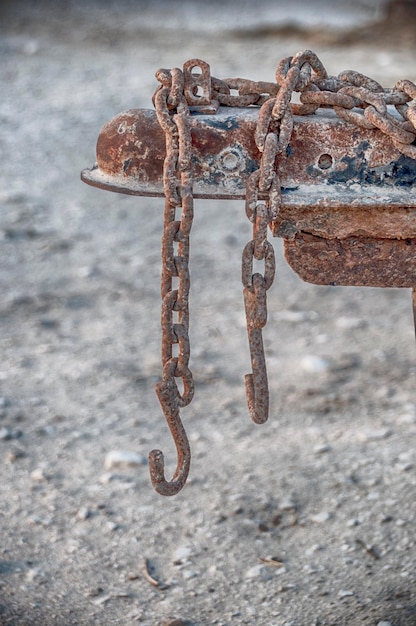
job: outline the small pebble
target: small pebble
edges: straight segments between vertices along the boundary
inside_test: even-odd
[[[96,597],[102,594],[103,593],[103,589],[100,587],[96,587],[98,588],[91,588],[86,591],[84,595],[87,597]]]
[[[416,413],[413,411],[407,411],[409,412],[405,412],[398,416],[397,420],[399,424],[407,425],[414,424],[416,423]]]
[[[35,567],[28,570],[26,574],[26,580],[30,582],[40,578],[44,578],[45,577],[45,573],[39,568]]]
[[[40,481],[44,481],[48,480],[49,476],[48,476],[43,468],[36,468],[36,469],[32,471],[30,475],[32,479],[32,480],[42,482]]]
[[[110,472],[106,472],[106,473],[101,476],[100,475],[99,482],[102,484],[108,484],[113,481],[116,477],[116,476],[114,473]]]
[[[327,522],[328,521],[332,518],[332,514],[327,511],[323,511],[321,512],[310,516],[311,521],[318,524]]]
[[[145,456],[133,452],[122,450],[113,450],[108,452],[105,458],[104,465],[106,469],[111,469],[115,467],[140,466],[147,464],[147,460]]]
[[[387,427],[382,427],[384,428],[366,429],[358,433],[358,439],[363,442],[376,441],[382,440],[392,435],[391,429]]]
[[[192,549],[191,546],[187,545],[182,545],[184,546],[179,546],[175,549],[174,556],[173,560],[174,564],[179,565],[188,560],[192,553]]]
[[[280,503],[279,509],[282,511],[291,511],[296,509],[297,507],[295,501],[290,498],[287,498]]]
[[[310,556],[323,549],[321,545],[319,544],[313,544],[310,548],[305,551],[306,556]]]
[[[5,441],[19,438],[21,435],[21,431],[11,429],[11,428],[7,427],[4,427],[0,428],[0,440]]]
[[[78,275],[82,278],[89,278],[97,276],[101,273],[100,272],[98,268],[94,266],[83,266],[85,267],[81,267],[78,271]]]
[[[104,594],[106,595],[101,595],[92,599],[91,602],[95,605],[102,605],[109,601],[112,597],[111,594]]]
[[[355,527],[360,525],[361,523],[362,522],[358,519],[354,518],[347,521],[347,527]]]
[[[53,520],[50,518],[43,518],[39,516],[35,515],[28,517],[28,523],[32,525],[48,526],[52,526]]]
[[[7,453],[7,459],[9,462],[13,462],[26,456],[26,455],[25,451],[19,448],[11,448]]]
[[[374,391],[374,396],[379,399],[388,399],[393,397],[396,393],[396,389],[394,387],[387,385],[385,385],[378,388],[378,389]]]
[[[274,568],[270,568],[260,564],[257,564],[247,570],[245,577],[249,579],[255,579],[259,578],[263,580],[268,580],[272,579],[275,573]],[[279,568],[281,574],[281,570],[286,568]]]
[[[91,512],[89,508],[87,507],[81,507],[78,511],[76,517],[78,520],[83,521],[84,521],[91,517]]]
[[[413,463],[409,462],[405,463],[400,463],[396,466],[399,471],[406,472],[410,470],[414,467]]]
[[[412,462],[413,456],[414,455],[413,450],[409,450],[405,452],[403,452],[398,455],[399,461],[403,463]]]

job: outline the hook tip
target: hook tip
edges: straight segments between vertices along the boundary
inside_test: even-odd
[[[151,451],[148,455],[151,480],[153,485],[159,484],[164,481],[164,456],[162,451],[157,449]]]
[[[149,454],[149,465],[151,482],[154,488],[160,495],[167,496],[176,495],[183,487],[186,481],[189,469],[189,461],[183,469],[182,474],[170,482],[166,481],[164,470],[164,456],[162,451],[158,450],[152,450]]]

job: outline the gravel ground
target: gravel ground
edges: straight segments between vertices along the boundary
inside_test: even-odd
[[[197,3],[188,4],[186,15],[193,15],[192,30],[180,30],[174,3],[23,3],[2,4],[0,19],[0,162],[0,290],[0,442],[1,484],[0,623],[4,626],[117,624],[303,626],[412,626],[416,625],[415,519],[416,454],[415,347],[409,290],[318,287],[301,282],[283,260],[280,240],[274,241],[278,262],[277,280],[269,293],[270,320],[265,333],[271,392],[271,418],[265,426],[254,426],[247,415],[243,381],[249,362],[240,281],[240,254],[251,233],[241,202],[198,201],[192,238],[191,362],[196,384],[196,399],[183,413],[193,452],[190,482],[176,498],[162,498],[151,489],[146,456],[154,446],[164,450],[170,467],[174,467],[175,453],[153,388],[160,374],[159,286],[162,203],[159,199],[133,198],[100,191],[79,182],[79,170],[93,165],[95,144],[101,125],[124,109],[151,106],[156,68],[179,66],[190,57],[209,61],[214,75],[272,80],[278,59],[312,46],[331,73],[355,68],[391,87],[398,78],[416,80],[414,39],[408,28],[400,32],[362,25],[356,37],[330,29],[276,28],[264,33],[247,31],[250,14],[233,14],[240,32],[229,33],[224,26],[197,30]],[[159,27],[168,10],[177,19]]]

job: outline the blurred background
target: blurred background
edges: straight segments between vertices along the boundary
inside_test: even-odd
[[[157,68],[181,66],[187,59],[200,58],[210,63],[212,75],[272,81],[278,60],[308,47],[316,52],[331,75],[353,68],[391,88],[400,77],[416,81],[416,2],[410,0],[222,1],[3,0],[0,5],[0,376],[0,528],[0,623],[7,625],[58,624],[151,624],[201,624],[275,626],[377,625],[415,626],[414,516],[416,402],[414,397],[415,345],[409,290],[318,287],[301,282],[284,261],[280,240],[273,240],[278,261],[276,281],[269,293],[269,323],[264,333],[271,391],[270,423],[256,428],[248,417],[243,381],[249,362],[240,277],[241,250],[252,235],[242,202],[197,201],[192,235],[191,348],[196,390],[194,401],[183,413],[194,453],[189,483],[178,498],[162,499],[153,492],[148,476],[147,453],[156,446],[165,451],[169,474],[175,468],[175,451],[153,389],[160,376],[160,252],[162,199],[130,197],[98,190],[80,182],[80,171],[94,164],[96,139],[104,122],[129,108],[151,108]],[[144,557],[149,558],[166,587],[154,587],[143,574]],[[286,563],[282,571],[265,566],[258,559],[273,556]]]

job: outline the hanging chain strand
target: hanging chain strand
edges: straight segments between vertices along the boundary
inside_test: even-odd
[[[253,224],[253,237],[244,248],[242,256],[242,276],[243,290],[249,346],[252,368],[252,373],[245,376],[245,383],[248,407],[251,418],[254,422],[260,424],[268,420],[269,400],[268,382],[262,334],[262,329],[267,323],[267,291],[273,283],[275,272],[275,259],[273,246],[267,239],[267,230],[273,215],[277,215],[279,203],[279,189],[276,176],[273,176],[270,186],[269,199],[264,203],[258,203],[258,187],[263,170],[261,169],[251,174],[247,186],[246,209],[247,216]],[[264,275],[257,272],[253,273],[253,260],[264,261]]]
[[[269,405],[269,397],[267,373],[262,334],[262,329],[267,323],[267,291],[273,283],[275,271],[275,258],[273,248],[267,238],[268,225],[277,217],[280,206],[280,184],[276,171],[276,160],[285,153],[290,141],[293,128],[293,117],[291,105],[292,91],[306,89],[312,78],[312,74],[326,79],[327,73],[315,55],[301,53],[295,57],[281,60],[276,72],[276,81],[279,87],[277,94],[263,103],[260,110],[255,135],[256,145],[262,154],[259,169],[250,175],[247,186],[246,203],[246,212],[249,219],[253,224],[253,238],[244,248],[242,260],[242,279],[252,373],[245,376],[246,395],[250,416],[255,423],[262,424],[268,419]],[[253,259],[265,262],[264,274],[252,273]],[[268,196],[265,202],[258,203],[259,192]]]
[[[276,73],[277,93],[267,87],[270,96],[261,104],[255,134],[256,144],[261,154],[259,169],[251,174],[247,182],[246,213],[253,225],[253,238],[244,248],[242,260],[242,278],[252,372],[245,377],[247,401],[252,420],[256,423],[264,423],[268,418],[269,392],[262,334],[262,329],[267,321],[267,291],[274,280],[275,264],[273,249],[267,239],[267,227],[278,215],[280,200],[280,185],[276,171],[276,163],[289,145],[293,128],[293,113],[300,115],[311,114],[320,106],[332,106],[338,116],[356,125],[372,129],[377,128],[389,136],[397,149],[403,154],[416,158],[415,134],[416,124],[416,86],[409,81],[399,81],[392,92],[386,91],[375,81],[357,72],[347,71],[340,73],[338,78],[329,77],[323,65],[315,53],[308,50],[282,60],[277,67]],[[240,79],[232,79],[225,82],[248,95],[246,90],[256,84]],[[253,259],[265,262],[265,274],[252,273]],[[404,120],[400,121],[387,111],[387,104],[394,104]],[[300,105],[290,103],[294,91],[301,92]],[[259,202],[259,193],[268,195],[264,203]],[[350,110],[359,107],[358,111]]]
[[[275,258],[272,244],[267,239],[268,228],[280,210],[281,189],[277,171],[280,160],[285,157],[293,131],[293,115],[311,115],[321,107],[332,108],[337,116],[356,126],[379,130],[390,138],[396,149],[405,156],[416,159],[416,85],[408,80],[399,80],[392,89],[385,89],[376,81],[356,71],[343,71],[337,76],[329,76],[315,52],[304,50],[279,62],[274,83],[236,78],[220,79],[210,76],[208,64],[198,59],[187,60],[182,69],[159,69],[156,76],[161,84],[153,99],[159,123],[165,134],[166,144],[163,179],[166,199],[162,251],[162,354],[163,374],[156,391],[177,448],[177,467],[171,482],[165,480],[163,453],[156,449],[149,454],[151,480],[156,490],[163,495],[174,495],[183,487],[190,469],[190,447],[180,417],[180,409],[192,400],[194,389],[192,375],[189,369],[189,237],[193,216],[191,145],[189,110],[214,114],[218,106],[243,107],[260,107],[254,140],[261,155],[259,169],[250,174],[246,187],[246,214],[253,226],[252,238],[245,246],[242,257],[242,280],[252,372],[245,377],[249,413],[254,422],[263,423],[268,419],[269,395],[262,331],[267,321],[267,292],[273,283],[275,272]],[[264,261],[264,273],[253,272],[254,261]],[[300,104],[291,103],[293,91],[300,92]],[[416,320],[416,288],[413,288],[413,305]],[[183,392],[178,389],[176,378],[182,380]],[[178,356],[173,356],[173,347],[178,343]],[[394,106],[397,113],[393,116],[387,106]],[[180,221],[176,219],[176,209],[181,209]],[[173,278],[177,280],[177,289],[173,289]],[[191,71],[199,66],[200,75]]]
[[[177,449],[177,466],[171,482],[166,481],[164,473],[164,454],[159,450],[152,450],[149,455],[150,476],[154,488],[162,495],[174,495],[182,489],[189,473],[191,453],[186,433],[180,418],[180,408],[187,406],[192,400],[194,389],[193,378],[189,366],[190,351],[189,332],[189,296],[190,284],[189,261],[190,234],[193,218],[192,173],[190,153],[189,109],[183,93],[184,89],[183,72],[175,67],[171,72],[162,69],[156,74],[163,87],[155,94],[155,104],[158,120],[165,133],[166,143],[166,154],[163,177],[165,196],[164,227],[162,245],[162,268],[161,285],[162,307],[161,315],[162,337],[162,380],[155,385],[157,394]],[[182,379],[183,393],[179,391],[175,378]],[[178,344],[178,355],[174,356],[172,347]],[[181,209],[180,221],[176,219],[177,209]],[[177,280],[177,289],[173,288],[173,279]]]

